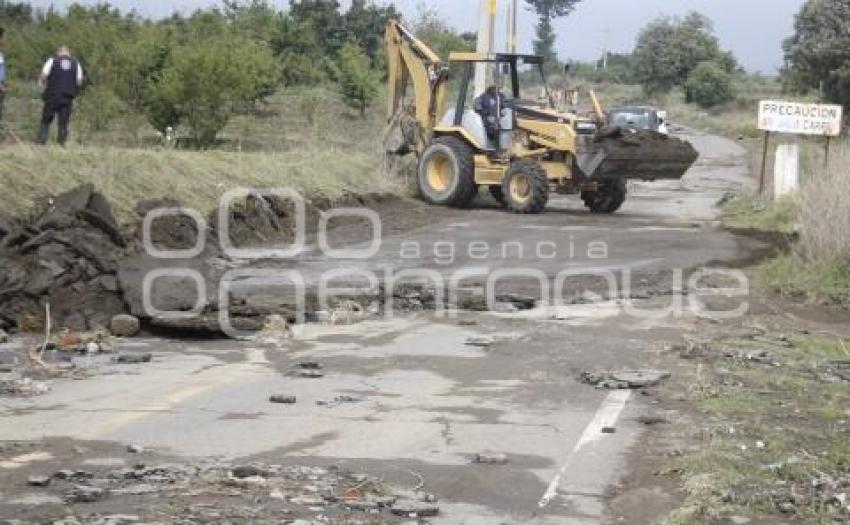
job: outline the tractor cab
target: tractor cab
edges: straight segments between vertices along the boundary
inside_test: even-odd
[[[531,55],[509,54],[484,55],[472,52],[460,52],[450,54],[450,64],[452,84],[448,92],[445,112],[440,119],[435,132],[452,128],[459,131],[482,152],[500,155],[510,153],[515,141],[515,132],[521,128],[522,119],[548,120],[565,124],[567,116],[558,114],[555,110],[554,100],[547,84],[542,57]],[[482,63],[486,69],[486,92],[475,94],[473,86],[476,72]],[[486,99],[488,103],[479,102],[479,97]]]

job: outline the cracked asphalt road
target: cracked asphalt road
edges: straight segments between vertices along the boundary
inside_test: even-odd
[[[584,305],[581,315],[545,305],[531,310],[498,314],[463,312],[457,318],[432,312],[373,319],[353,324],[313,324],[297,327],[294,338],[259,337],[249,341],[142,339],[117,341],[124,352],[154,352],[154,361],[147,365],[110,365],[86,381],[59,380],[49,394],[33,398],[0,400],[0,440],[32,441],[57,438],[94,442],[134,443],[188,461],[206,458],[349,467],[400,485],[411,484],[411,472],[421,476],[427,491],[439,497],[441,512],[431,523],[494,523],[593,524],[606,522],[606,502],[628,470],[627,455],[642,434],[637,418],[651,410],[651,397],[633,391],[601,391],[578,381],[581,371],[653,366],[665,342],[677,341],[693,321],[692,315],[637,320],[614,302]],[[672,271],[739,259],[760,246],[720,229],[715,204],[725,194],[749,183],[746,152],[731,141],[704,135],[689,136],[703,157],[682,182],[636,183],[622,212],[614,216],[587,215],[574,197],[555,197],[550,213],[520,218],[494,209],[471,210],[461,221],[440,222],[384,240],[375,258],[347,262],[346,267],[371,270],[425,268],[450,276],[471,268],[510,269],[520,264],[552,279],[561,271],[593,268],[632,269],[642,306],[662,305],[670,292]],[[9,517],[25,511],[3,494],[20,494],[20,467],[0,466],[0,516]],[[297,262],[307,282],[316,282],[323,271],[340,267],[340,262],[312,253]],[[299,362],[320,361],[325,377],[300,379],[289,374]],[[475,454],[505,454],[505,464],[473,464]],[[524,257],[503,257],[504,242],[520,243]],[[295,405],[270,404],[272,394],[296,395]],[[535,287],[508,279],[509,289],[534,295]],[[419,255],[403,259],[398,255],[413,241],[420,247]],[[589,248],[597,241],[607,246],[606,257],[595,257]],[[453,242],[455,255],[448,261],[438,243]],[[557,256],[545,259],[536,253],[542,243]],[[490,247],[487,254],[469,248],[474,242]],[[37,517],[39,506],[28,505],[25,513]],[[38,457],[25,467],[38,468]],[[574,292],[591,285],[582,281]]]

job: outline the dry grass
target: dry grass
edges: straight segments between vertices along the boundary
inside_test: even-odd
[[[75,118],[71,145],[66,149],[56,147],[38,148],[30,143],[38,108],[34,101],[21,97],[10,100],[4,141],[0,141],[0,168],[5,198],[0,201],[0,214],[24,214],[36,198],[61,192],[81,183],[92,183],[109,198],[121,222],[132,220],[134,206],[139,200],[168,197],[205,213],[214,207],[219,196],[235,187],[286,187],[294,189],[309,197],[319,196],[333,198],[347,192],[403,193],[403,184],[382,175],[380,138],[384,123],[384,105],[378,100],[364,119],[343,105],[337,94],[323,87],[283,91],[252,112],[235,117],[224,131],[217,149],[204,152],[162,147],[155,133],[140,116],[125,116],[117,120],[106,130],[95,132],[86,129],[85,107]]]
[[[167,150],[107,148],[99,147],[39,148],[27,145],[6,146],[0,158],[0,172],[3,176],[5,198],[0,201],[0,214],[20,215],[27,212],[34,199],[47,195],[54,195],[82,183],[92,183],[109,198],[121,222],[133,219],[133,207],[139,200],[168,197],[205,213],[215,207],[218,198],[228,190],[238,187],[272,188],[285,187],[294,189],[309,197],[320,196],[333,198],[347,192],[401,192],[400,185],[382,176],[376,157],[367,153],[335,150],[268,153],[240,153],[216,151],[194,152]]]
[[[762,268],[761,278],[767,287],[781,294],[807,299],[819,303],[850,308],[850,201],[847,197],[850,193],[850,143],[836,148],[828,168],[823,166],[823,157],[812,171],[804,172],[803,186],[796,198],[797,222],[800,239],[794,250],[764,264]]]
[[[828,167],[823,167],[809,177],[799,196],[799,218],[801,237],[800,247],[803,256],[811,260],[841,260],[850,261],[850,146],[844,145],[833,154]]]

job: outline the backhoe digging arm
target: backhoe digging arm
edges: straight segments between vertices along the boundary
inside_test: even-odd
[[[447,73],[438,56],[399,22],[392,20],[388,26],[386,36],[388,67],[388,127],[384,137],[385,149],[388,153],[403,154],[413,151],[421,152],[430,137],[431,133],[437,122],[438,115],[443,112],[445,100],[445,84]],[[412,105],[405,98],[408,84],[412,84],[413,91]]]

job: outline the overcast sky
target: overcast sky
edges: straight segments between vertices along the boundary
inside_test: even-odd
[[[600,56],[603,49],[609,48],[613,51],[626,52],[632,49],[638,32],[649,20],[662,15],[681,15],[695,9],[714,20],[717,33],[724,47],[733,51],[748,70],[772,73],[782,64],[781,42],[793,31],[793,17],[805,0],[584,0],[570,17],[556,21],[557,47],[560,58],[592,60]],[[199,7],[218,5],[218,0],[113,0],[109,3],[124,9],[134,9],[141,14],[156,17],[168,15],[175,11],[189,12]],[[460,30],[473,31],[476,27],[478,0],[428,0],[427,4],[436,7],[447,21]],[[533,37],[534,17],[524,10],[519,26],[523,45],[529,52]],[[406,17],[414,17],[422,0],[394,0]],[[63,7],[72,2],[64,0],[33,0],[34,5]],[[286,8],[288,0],[273,0],[278,7]],[[509,0],[498,0],[503,12]],[[499,28],[506,26],[500,12]],[[341,0],[344,7],[351,0]],[[376,0],[383,5],[386,0]],[[98,3],[82,0],[82,3]]]

